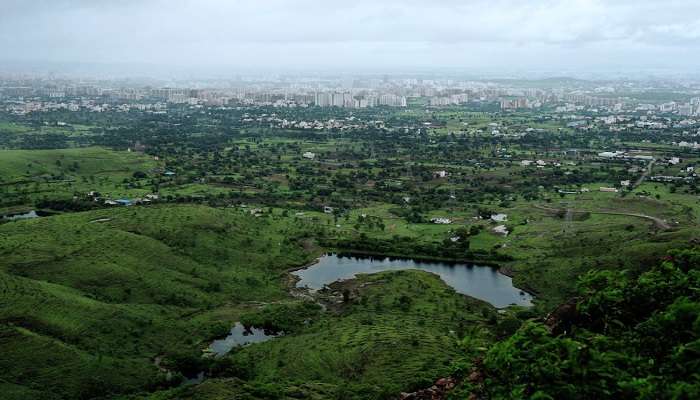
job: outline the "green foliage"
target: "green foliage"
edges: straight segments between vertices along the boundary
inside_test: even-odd
[[[287,334],[297,331],[305,325],[318,318],[321,308],[318,304],[311,302],[302,301],[289,303],[267,305],[257,312],[243,314],[239,320],[244,326],[262,328],[276,332],[283,332]]]
[[[700,252],[694,251],[674,251],[669,260],[636,277],[617,271],[590,272],[581,278],[579,291],[582,297],[571,330],[559,336],[553,336],[547,327],[538,322],[527,322],[513,336],[489,349],[483,363],[487,378],[481,390],[491,399],[694,399],[700,395],[700,273],[698,261]]]
[[[293,334],[282,336],[269,341],[240,349],[216,361],[217,380],[209,385],[226,386],[226,378],[243,378],[255,387],[276,384],[288,388],[311,384],[315,388],[301,398],[314,398],[314,393],[323,399],[394,399],[401,391],[414,390],[430,385],[438,378],[452,372],[451,361],[458,355],[462,345],[455,332],[464,327],[478,333],[484,322],[474,314],[484,304],[454,293],[436,276],[418,271],[400,271],[365,275],[357,279],[359,300],[343,304],[341,309],[321,314],[308,324],[303,323],[292,329]],[[263,317],[274,316],[283,320],[282,312],[294,313],[319,312],[307,303],[297,302],[290,305],[268,306],[259,313]],[[473,335],[487,341],[489,334],[481,332]],[[317,392],[321,386],[333,389],[321,395]]]
[[[242,311],[237,304],[244,301],[275,301],[287,298],[286,289],[279,280],[280,273],[290,267],[304,263],[310,256],[294,242],[283,242],[280,231],[284,226],[270,224],[243,213],[198,206],[155,206],[134,208],[121,208],[60,215],[0,225],[0,370],[4,371],[3,381],[13,385],[12,392],[40,393],[25,398],[86,398],[158,388],[169,384],[152,360],[159,355],[165,355],[162,365],[189,375],[200,368],[201,351],[211,339],[228,330]],[[252,230],[260,237],[251,242]]]

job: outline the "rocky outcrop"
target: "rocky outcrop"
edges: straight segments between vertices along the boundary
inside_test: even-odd
[[[572,325],[576,322],[579,317],[577,306],[580,299],[578,298],[573,298],[562,304],[546,316],[544,323],[553,335],[565,334],[571,330]]]
[[[457,384],[456,379],[451,377],[439,379],[429,388],[410,393],[401,393],[399,399],[404,400],[439,400],[446,399],[448,392],[454,388]]]

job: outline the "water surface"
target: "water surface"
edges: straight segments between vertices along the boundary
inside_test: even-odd
[[[387,271],[415,269],[430,272],[436,274],[447,284],[460,293],[486,301],[499,309],[513,304],[524,306],[531,306],[532,296],[513,286],[511,278],[500,273],[494,267],[467,264],[427,261],[381,257],[369,257],[347,256],[329,254],[321,257],[317,263],[306,268],[293,272],[299,279],[296,287],[306,287],[313,290],[318,290],[331,283],[337,281],[355,278],[359,274],[366,274]]]
[[[209,347],[209,351],[217,357],[225,355],[235,347],[243,346],[254,343],[264,342],[278,336],[270,332],[266,332],[265,330],[252,327],[250,328],[246,328],[239,322],[237,322],[231,329],[229,335],[222,339],[213,341]]]

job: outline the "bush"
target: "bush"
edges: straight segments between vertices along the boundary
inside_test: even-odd
[[[600,271],[588,273],[580,279],[579,292],[583,300],[578,303],[571,329],[557,337],[542,323],[528,321],[508,339],[493,346],[487,353],[483,363],[483,369],[486,376],[483,387],[479,388],[485,397],[496,399],[689,399],[700,396],[700,325],[700,272],[699,267],[700,253],[694,251],[672,252],[668,260],[637,277],[618,271]],[[503,322],[496,327],[499,332],[515,327],[514,321]]]

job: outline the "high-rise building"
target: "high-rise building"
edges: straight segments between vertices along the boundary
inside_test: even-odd
[[[379,98],[378,104],[383,106],[400,107],[406,107],[407,102],[405,97],[392,94],[382,94]]]
[[[316,106],[323,107],[328,107],[332,105],[332,96],[330,93],[324,92],[318,93],[318,91],[315,95],[315,99],[314,102]]]
[[[678,106],[678,114],[681,116],[692,116],[694,113],[693,106],[690,104],[685,104]]]

